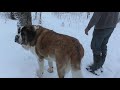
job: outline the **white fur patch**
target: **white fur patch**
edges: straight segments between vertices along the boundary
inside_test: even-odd
[[[34,25],[34,29],[37,30],[35,29],[39,29],[40,26],[38,25]]]
[[[65,70],[65,74],[69,73],[71,69],[71,67],[70,60],[67,65]]]
[[[82,72],[83,71],[79,70],[74,71],[76,70],[71,70],[72,74],[72,78],[83,78]]]
[[[37,59],[39,59],[37,53],[36,55],[35,47],[34,45],[34,47],[30,47],[30,49],[29,49],[32,53],[32,54],[36,56]]]
[[[22,45],[22,46],[25,50],[29,50],[30,48],[31,47],[27,45],[26,47],[26,45]]]
[[[35,45],[34,47],[30,47],[30,49],[28,49],[32,52],[31,53],[35,55],[37,59],[39,68],[38,69],[36,72],[38,77],[41,78],[44,72],[44,60],[39,59],[39,58],[35,51]]]
[[[50,61],[53,62],[51,61],[56,61],[56,60],[55,56],[49,56],[49,54],[47,58],[46,56],[45,59]]]
[[[38,58],[38,62],[39,68],[36,73],[38,74],[36,75],[40,78],[41,78],[44,72],[44,60],[41,60],[41,62]]]

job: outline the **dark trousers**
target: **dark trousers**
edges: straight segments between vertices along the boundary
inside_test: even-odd
[[[94,29],[93,36],[91,44],[91,48],[93,52],[94,61],[93,65],[95,66],[95,69],[97,69],[101,67],[102,67],[103,63],[104,65],[106,55],[107,53],[107,44],[111,35],[114,30],[114,28],[108,28],[106,29]]]

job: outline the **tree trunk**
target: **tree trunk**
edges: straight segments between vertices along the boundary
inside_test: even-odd
[[[17,26],[18,28],[26,25],[32,25],[32,21],[31,12],[17,12],[18,17],[18,21]]]
[[[40,18],[39,23],[42,24],[42,12],[40,12]]]
[[[10,17],[12,20],[16,20],[14,13],[15,12],[10,12]]]
[[[89,18],[90,14],[90,12],[87,12],[87,20]]]

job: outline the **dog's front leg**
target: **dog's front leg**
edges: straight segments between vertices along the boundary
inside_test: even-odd
[[[48,72],[51,73],[53,72],[53,62],[52,61],[48,61],[49,69],[48,67]]]
[[[43,75],[44,71],[44,59],[38,59],[39,69],[37,71],[37,75],[40,79]]]

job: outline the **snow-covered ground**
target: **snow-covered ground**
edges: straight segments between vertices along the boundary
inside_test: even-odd
[[[108,44],[108,53],[105,64],[104,65],[104,71],[100,76],[96,76],[88,72],[87,72],[85,68],[91,63],[92,63],[92,52],[90,48],[90,44],[92,37],[93,27],[89,34],[87,37],[84,33],[84,30],[88,23],[90,19],[91,18],[87,19],[86,14],[87,13],[80,14],[82,15],[74,14],[67,14],[57,15],[50,12],[44,12],[42,15],[42,26],[53,30],[59,33],[66,34],[77,38],[82,44],[85,50],[85,54],[83,59],[82,62],[82,71],[84,78],[120,78],[120,55],[119,57],[120,51],[119,45],[120,33],[120,24],[118,24],[113,33]],[[16,34],[17,30],[17,21],[9,20],[10,19],[5,20],[3,16],[2,18],[0,15],[0,78],[37,78],[36,75],[36,71],[38,68],[37,60],[36,60],[35,56],[30,53],[32,52],[26,51],[18,44],[14,42],[14,38]],[[47,61],[45,61],[45,72],[43,76],[43,78],[58,78],[55,64],[54,62],[54,73],[49,73],[47,72],[48,64],[47,66]],[[33,18],[33,24],[38,24],[39,20],[34,20],[34,17]],[[71,78],[71,73],[66,74],[66,78]],[[34,16],[34,12],[33,15]]]

